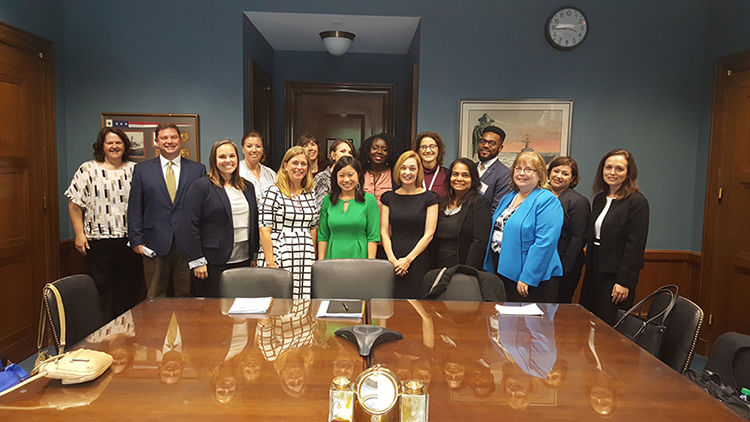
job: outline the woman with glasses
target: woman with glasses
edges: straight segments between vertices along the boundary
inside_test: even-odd
[[[492,218],[493,226],[490,240],[485,256],[484,267],[485,271],[497,273],[504,282],[508,302],[544,302],[551,303],[557,300],[558,281],[555,277],[563,275],[561,262],[557,251],[557,247],[563,223],[563,210],[560,202],[554,194],[547,189],[547,174],[544,160],[538,153],[529,151],[518,154],[511,168],[512,176],[510,184],[511,192],[502,198]]]
[[[422,183],[423,188],[437,193],[441,197],[445,196],[446,189],[446,170],[443,166],[443,162],[445,154],[445,146],[439,134],[432,132],[423,132],[417,135],[417,141],[415,145],[414,150],[420,157],[424,171],[424,179]]]
[[[600,318],[611,325],[617,323],[617,309],[628,309],[633,305],[636,285],[638,281],[640,271],[644,265],[644,256],[649,224],[649,203],[639,189],[637,182],[637,168],[632,154],[622,149],[614,149],[605,155],[599,163],[593,188],[595,193],[589,225],[586,272],[581,292],[580,303]]]
[[[491,219],[489,200],[479,194],[481,184],[476,166],[472,161],[466,158],[460,158],[452,163],[448,172],[450,176],[445,196],[442,197],[439,208],[437,227],[434,238],[430,246],[431,269],[450,267],[460,264],[470,266],[483,271],[484,254],[489,240]]]

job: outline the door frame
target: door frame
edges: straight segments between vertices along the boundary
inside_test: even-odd
[[[36,264],[44,267],[45,280],[41,280],[34,289],[33,303],[24,305],[34,308],[34,315],[40,314],[41,296],[43,285],[59,278],[59,224],[57,158],[55,100],[54,46],[53,42],[0,21],[0,42],[16,48],[37,54],[42,62],[43,116],[43,124],[33,128],[31,138],[39,141],[37,149],[44,167],[43,175],[44,189],[40,193],[41,197],[31,203],[40,204],[44,210],[44,227],[41,228],[44,234],[46,257],[45,261]],[[10,356],[26,355],[36,349],[36,334],[38,329],[35,322],[34,332],[3,346]]]
[[[384,131],[395,137],[395,104],[396,88],[394,84],[367,83],[339,83],[286,81],[285,86],[285,149],[289,149],[295,142],[291,137],[294,125],[295,113],[297,99],[302,95],[337,95],[344,96],[357,95],[380,96],[384,97]]]
[[[726,135],[727,115],[727,93],[728,81],[731,76],[731,72],[750,70],[750,50],[722,57],[716,60],[711,130],[709,153],[709,159],[704,214],[702,249],[700,302],[707,311],[708,317],[705,336],[710,346],[721,333],[712,331],[713,314],[721,310],[714,305],[721,303],[722,298],[716,296],[724,289],[718,289],[715,283],[718,271],[716,248],[720,239],[718,239],[719,234],[720,197],[723,184],[722,164],[724,160],[728,141]]]

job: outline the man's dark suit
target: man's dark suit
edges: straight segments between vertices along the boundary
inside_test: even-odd
[[[135,165],[128,207],[128,233],[131,246],[144,245],[155,252],[157,256],[153,258],[144,257],[144,269],[146,273],[146,281],[149,287],[149,296],[163,296],[166,292],[152,290],[155,275],[149,273],[148,266],[161,257],[169,255],[172,248],[176,247],[176,253],[185,254],[182,237],[178,231],[182,218],[182,213],[189,188],[193,182],[206,174],[205,167],[201,164],[184,158],[180,158],[180,174],[174,204],[170,197],[161,165],[161,161],[159,157]],[[180,271],[180,280],[172,279],[176,288],[179,283],[190,283],[189,272],[185,263],[185,271]],[[184,293],[175,291],[176,295]]]
[[[497,159],[490,167],[486,169],[480,179],[487,187],[483,194],[483,196],[487,198],[490,203],[490,213],[493,214],[501,198],[511,191],[509,184],[511,175],[510,174],[510,170]],[[482,162],[476,164],[478,165]]]
[[[230,200],[224,188],[215,185],[207,178],[202,178],[193,183],[188,193],[184,214],[183,229],[185,236],[188,261],[194,261],[204,257],[207,262],[208,268],[208,279],[202,280],[195,280],[199,288],[199,295],[210,297],[218,296],[218,283],[220,273],[231,256],[234,245],[234,227],[232,211]],[[248,239],[251,260],[259,248],[258,210],[254,187],[250,182],[245,181],[246,188],[243,192],[249,206]]]

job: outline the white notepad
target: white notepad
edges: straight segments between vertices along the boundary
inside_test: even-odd
[[[233,303],[228,312],[229,315],[248,314],[264,314],[269,310],[273,301],[273,297],[263,297],[259,298],[236,298]]]
[[[364,302],[359,300],[323,300],[321,303],[315,318],[350,318],[361,319],[363,316],[364,306]]]
[[[510,306],[496,305],[496,308],[500,315],[530,316],[543,316],[544,312],[540,309],[536,303],[526,305],[518,306]]]

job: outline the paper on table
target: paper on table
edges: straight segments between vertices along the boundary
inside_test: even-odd
[[[262,297],[260,298],[236,298],[233,303],[228,312],[229,315],[238,314],[251,314],[266,313],[271,306],[273,298],[271,297]]]
[[[536,303],[526,305],[518,306],[510,306],[496,305],[497,311],[502,315],[532,316],[543,316],[544,314],[542,310],[538,306]]]
[[[356,318],[360,319],[363,315],[363,301],[357,300],[323,300],[321,303],[315,318]]]

